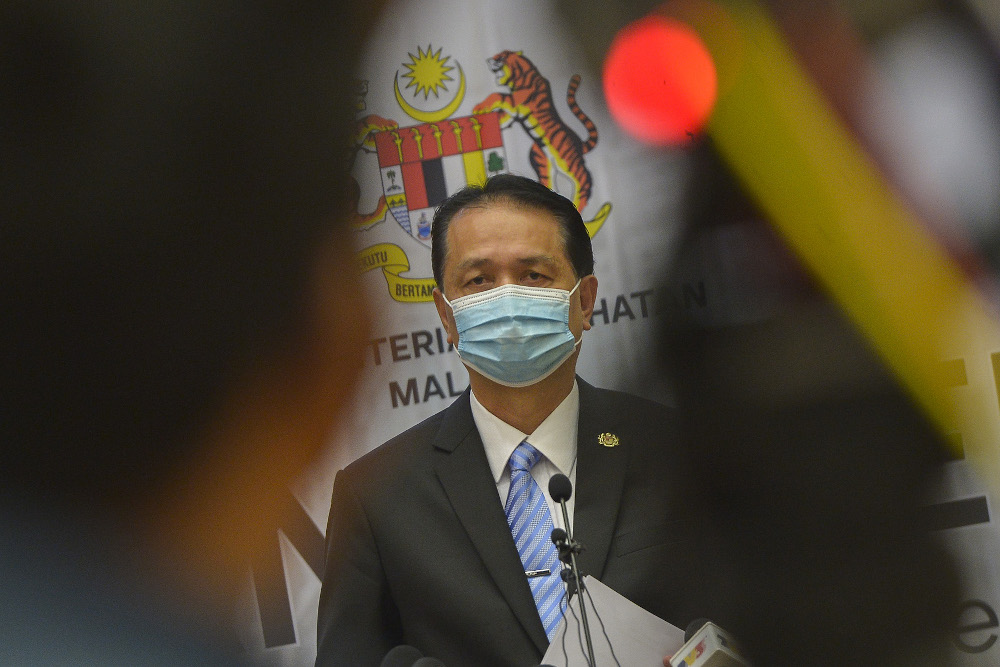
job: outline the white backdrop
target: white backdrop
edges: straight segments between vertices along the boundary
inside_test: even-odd
[[[358,249],[365,271],[363,281],[376,322],[367,359],[367,372],[351,419],[340,426],[323,461],[293,490],[298,507],[279,533],[280,555],[254,567],[258,582],[281,567],[288,590],[249,590],[238,612],[240,638],[251,653],[269,665],[307,665],[314,660],[319,579],[313,570],[321,565],[320,535],[325,529],[334,474],[348,462],[449,404],[468,384],[468,375],[457,357],[447,350],[427,287],[432,278],[429,241],[421,238],[420,215],[429,211],[418,207],[398,216],[382,202],[393,203],[392,185],[404,185],[409,206],[420,198],[420,189],[401,182],[403,170],[396,164],[381,169],[378,146],[414,151],[414,127],[427,157],[435,154],[437,137],[448,153],[448,136],[458,123],[465,150],[477,138],[470,120],[475,106],[494,94],[510,92],[498,83],[486,60],[503,51],[519,51],[551,85],[551,96],[523,115],[529,126],[535,119],[528,117],[551,103],[568,129],[585,142],[589,133],[567,104],[567,87],[574,74],[581,78],[575,101],[598,130],[597,145],[581,157],[593,189],[582,214],[587,222],[611,208],[593,237],[599,290],[593,330],[586,332],[577,371],[591,383],[665,398],[653,385],[637,386],[653,356],[653,315],[658,307],[652,295],[675,233],[683,158],[643,147],[623,135],[613,124],[604,105],[598,73],[587,71],[579,48],[562,29],[549,2],[426,0],[391,3],[370,41],[359,76],[358,144],[354,173],[360,189],[359,213],[350,242]],[[496,152],[510,172],[537,178],[528,157],[532,142],[521,122],[514,120],[501,131],[502,149]],[[696,283],[676,294],[676,302],[691,308],[706,308],[708,294]],[[463,185],[462,169],[446,158],[444,170],[448,193]],[[575,171],[576,179],[559,172],[552,187],[572,199],[581,172]],[[553,146],[553,156],[573,160],[566,146]],[[379,139],[364,141],[366,131],[387,128]]]

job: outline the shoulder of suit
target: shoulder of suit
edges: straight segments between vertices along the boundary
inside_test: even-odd
[[[375,475],[382,476],[388,471],[399,470],[401,466],[412,467],[431,446],[450,410],[456,408],[454,403],[405,430],[357,459],[345,468],[351,475]]]
[[[623,391],[595,387],[579,380],[581,395],[581,406],[585,400],[591,400],[605,409],[616,411],[622,411],[627,414],[645,414],[654,415],[664,418],[670,418],[674,415],[675,409],[661,403]]]

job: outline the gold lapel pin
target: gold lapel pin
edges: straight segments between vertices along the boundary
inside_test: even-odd
[[[612,433],[605,432],[599,435],[598,442],[602,445],[606,447],[617,447],[620,443],[618,436]]]

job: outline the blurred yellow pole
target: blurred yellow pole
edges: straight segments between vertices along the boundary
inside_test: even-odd
[[[995,421],[996,401],[973,400],[956,407],[947,389],[944,360],[997,337],[997,327],[985,303],[902,198],[895,192],[806,74],[764,9],[754,2],[724,3],[729,24],[721,28],[716,13],[711,25],[694,22],[719,66],[720,96],[707,129],[725,160],[779,231],[864,334],[945,435],[960,428],[969,441],[984,442],[984,420]],[[989,468],[995,467],[982,451],[970,453],[968,443],[965,454]]]

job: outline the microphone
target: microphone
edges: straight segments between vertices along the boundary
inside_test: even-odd
[[[566,502],[572,496],[572,484],[566,475],[558,473],[549,478],[549,492],[554,501],[560,504],[564,523],[566,529],[554,529],[551,536],[553,541],[558,547],[560,560],[568,565],[575,587],[575,592],[580,593],[576,597],[579,603],[580,616],[587,649],[588,665],[592,667],[596,664],[592,642],[586,611],[580,574],[576,561],[576,554],[582,550],[581,546],[573,540]],[[565,569],[562,574],[563,580],[569,583]]]
[[[582,548],[579,544],[571,540],[565,530],[558,528],[552,530],[551,539],[557,548],[558,556],[559,560],[565,564],[570,566],[563,569],[560,573],[561,579],[567,584],[567,594],[570,599],[577,591],[575,580],[573,576],[572,557],[576,553]]]
[[[380,667],[413,667],[416,663],[424,658],[422,652],[414,647],[409,645],[398,645],[389,651],[384,657],[380,664]]]
[[[560,505],[562,512],[563,520],[567,533],[567,539],[572,543],[572,535],[566,502],[572,495],[572,485],[568,477],[558,472],[549,479],[549,493],[553,500]]]
[[[685,631],[685,644],[672,655],[670,663],[672,667],[749,667],[749,663],[738,652],[736,643],[732,637],[721,628],[705,618],[698,618],[689,623]]]
[[[549,485],[549,492],[554,501],[558,503],[562,503],[570,499],[572,492],[572,484],[566,475],[560,474],[555,474],[550,478]]]
[[[572,538],[571,529],[566,502],[572,496],[572,485],[567,476],[557,473],[550,478],[549,485],[550,496],[561,506],[564,524],[567,530],[556,528],[551,532],[551,539],[558,549],[560,561],[570,566],[571,570],[575,575],[576,571],[575,555],[583,551],[583,546]]]

